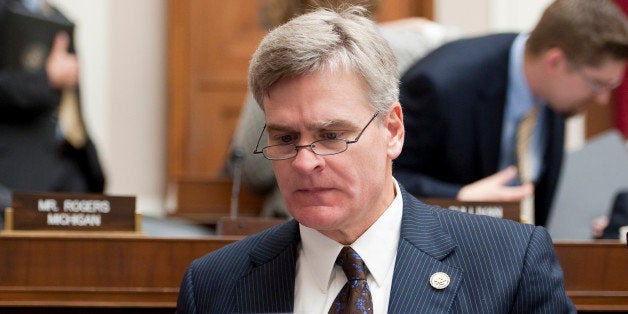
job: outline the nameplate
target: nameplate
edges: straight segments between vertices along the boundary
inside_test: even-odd
[[[465,202],[452,199],[430,198],[426,198],[420,200],[424,202],[424,203],[454,210],[471,214],[491,216],[492,217],[512,220],[520,222],[520,202]]]
[[[37,231],[52,230],[75,231],[138,231],[139,217],[136,217],[135,208],[136,200],[134,196],[112,196],[100,194],[62,193],[21,193],[15,192],[12,197],[12,206],[9,211],[11,216],[5,223],[6,230],[23,231]]]

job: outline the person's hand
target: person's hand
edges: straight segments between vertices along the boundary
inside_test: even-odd
[[[520,201],[534,193],[534,187],[532,183],[528,183],[518,186],[508,186],[507,184],[515,178],[517,174],[517,167],[511,166],[490,176],[464,186],[458,193],[457,198],[460,201],[491,201],[495,202],[510,201]]]
[[[49,81],[53,89],[64,89],[77,87],[79,74],[79,63],[77,57],[73,54],[68,52],[68,48],[70,44],[70,40],[68,34],[62,31],[55,36],[51,50],[46,63],[46,69]]]
[[[608,226],[609,222],[609,218],[606,216],[600,216],[596,218],[591,222],[591,228],[593,237],[596,238],[600,238],[603,234],[606,227]]]

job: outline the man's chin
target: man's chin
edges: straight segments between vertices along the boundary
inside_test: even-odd
[[[565,108],[561,110],[557,110],[562,114],[563,117],[568,118],[584,113],[592,104],[592,102],[585,102],[587,103],[582,103],[577,105],[573,104],[569,106],[563,107]]]
[[[576,110],[567,111],[562,113],[563,117],[566,118],[570,118],[576,116],[585,112],[587,110],[585,109],[574,109]]]
[[[300,223],[310,228],[318,230],[324,230],[330,228],[338,221],[342,213],[340,209],[328,206],[302,206],[300,207],[294,207],[289,210],[293,217]]]

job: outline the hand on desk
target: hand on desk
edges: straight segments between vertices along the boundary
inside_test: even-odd
[[[609,217],[605,216],[599,216],[594,219],[591,223],[591,227],[592,233],[593,238],[601,238],[603,234],[605,229],[609,224]]]
[[[497,202],[510,201],[520,201],[526,197],[531,196],[534,192],[534,184],[528,183],[518,186],[508,186],[507,184],[517,177],[517,167],[511,166],[490,176],[464,186],[458,193],[457,198],[460,201],[493,201]]]

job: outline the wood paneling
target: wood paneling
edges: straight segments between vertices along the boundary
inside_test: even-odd
[[[564,272],[567,294],[577,306],[578,311],[609,311],[624,312],[628,311],[628,247],[616,241],[597,241],[595,242],[580,242],[576,243],[560,242],[555,244],[556,252]]]
[[[216,234],[222,235],[245,236],[251,235],[287,221],[286,219],[277,219],[254,217],[240,217],[234,218],[226,217],[222,217],[218,222],[216,226]]]
[[[247,0],[213,1],[198,0],[182,1],[170,0],[169,5],[169,106],[169,178],[174,181],[184,178],[213,178],[219,173],[226,157],[227,148],[236,123],[246,90],[246,77],[249,58],[265,32],[258,20],[259,0]]]
[[[380,21],[388,21],[411,16],[415,16],[424,17],[433,20],[434,13],[432,0],[393,0],[384,0],[377,18]]]
[[[171,215],[198,223],[208,225],[214,225],[220,218],[231,216],[231,197],[232,181],[227,179],[216,179],[207,180],[205,179],[191,180],[185,179],[178,181],[176,197],[178,203],[176,207],[177,211]],[[258,217],[262,206],[262,198],[246,190],[243,186],[238,199],[237,217]]]
[[[56,308],[93,307],[110,308],[113,313],[116,308],[175,308],[178,288],[186,268],[192,260],[232,242],[238,238],[190,239],[166,239],[141,236],[93,235],[82,233],[52,233],[26,233],[2,234],[0,240],[0,261],[3,265],[0,269],[0,313],[4,307],[23,307]]]
[[[588,108],[585,114],[585,139],[589,139],[604,132],[608,130],[616,127],[616,112],[617,112],[615,99],[611,99],[610,104],[602,105],[593,105]]]

